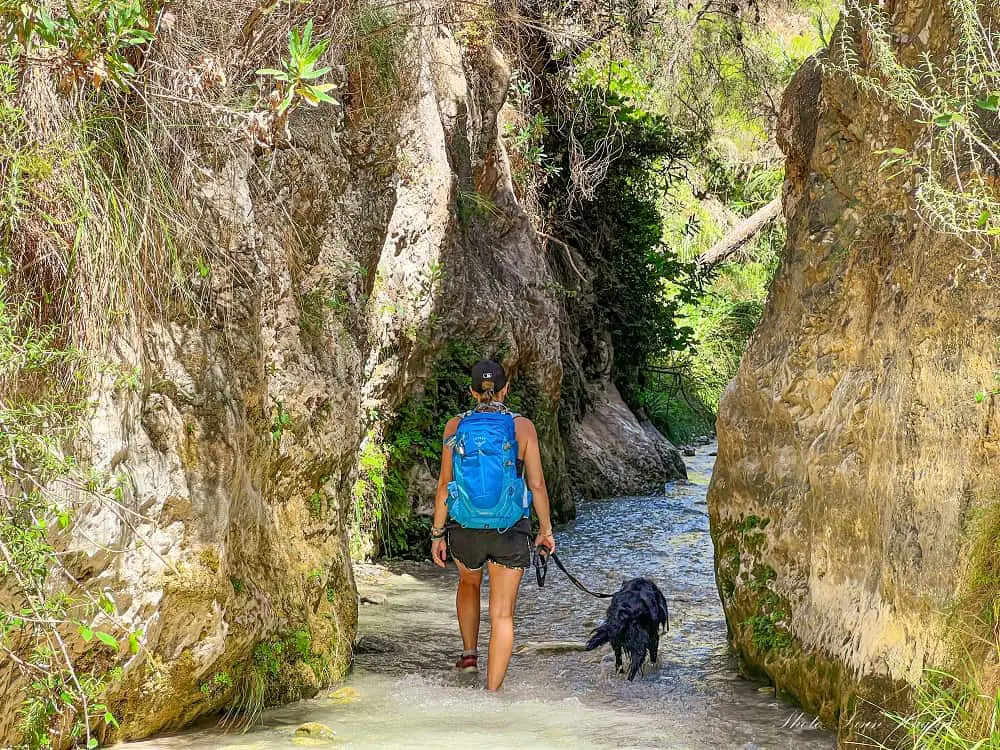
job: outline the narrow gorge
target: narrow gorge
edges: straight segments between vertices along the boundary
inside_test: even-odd
[[[600,659],[546,657],[570,716],[590,721],[593,694],[602,695],[593,742],[606,747],[619,730],[646,747],[666,716],[680,748],[729,741],[754,749],[758,731],[795,748],[837,746],[944,747],[919,739],[948,695],[957,707],[948,728],[1000,749],[1000,523],[1000,311],[996,238],[1000,233],[1000,17],[977,0],[737,0],[665,5],[641,2],[313,2],[89,0],[88,4],[8,4],[0,17],[0,555],[0,748],[95,747],[160,735],[209,719],[231,733],[254,727],[266,709],[320,696],[350,675],[357,651],[400,683],[354,674],[391,705],[395,685],[417,702],[440,675],[392,667],[361,649],[358,591],[381,576],[400,589],[404,612],[441,610],[442,585],[425,562],[444,420],[470,406],[467,371],[478,358],[496,357],[512,376],[511,406],[536,422],[554,515],[601,586],[653,570],[677,596],[673,637],[659,676],[611,690]],[[593,627],[588,600],[554,605],[531,593],[525,630],[544,644],[546,607],[560,608],[554,628]],[[514,692],[517,715],[543,722],[530,699]],[[444,648],[447,632],[434,628],[422,648]],[[373,573],[372,559],[414,566]],[[552,746],[578,746],[570,725]]]

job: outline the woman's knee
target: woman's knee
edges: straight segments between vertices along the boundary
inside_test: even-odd
[[[489,607],[489,614],[492,622],[497,622],[512,621],[514,614],[514,601],[491,601]]]

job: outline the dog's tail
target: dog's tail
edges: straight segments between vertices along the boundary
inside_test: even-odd
[[[625,630],[625,639],[626,649],[629,655],[629,665],[628,680],[632,681],[639,672],[646,659],[650,646],[650,636],[647,628],[643,627],[636,619],[631,619],[627,624]]]
[[[604,623],[593,631],[590,638],[585,646],[585,650],[592,650],[610,641],[611,635],[608,623]]]

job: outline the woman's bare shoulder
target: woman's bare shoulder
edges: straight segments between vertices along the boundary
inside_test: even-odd
[[[515,432],[518,439],[528,439],[537,437],[536,429],[532,421],[528,418],[522,415],[518,415],[514,421],[515,425]]]
[[[461,420],[461,415],[457,415],[459,416],[452,417],[446,424],[444,431],[444,436],[447,437],[454,434],[457,430],[459,424]]]

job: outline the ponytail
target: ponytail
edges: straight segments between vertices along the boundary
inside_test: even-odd
[[[494,381],[490,380],[483,380],[482,383],[483,389],[480,394],[481,395],[480,402],[491,403],[495,398],[495,388]]]

